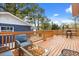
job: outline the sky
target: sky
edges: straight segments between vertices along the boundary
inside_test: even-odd
[[[45,16],[47,16],[50,20],[51,18],[51,22],[52,21],[55,23],[60,25],[60,24],[64,23],[68,23],[73,22],[72,19],[72,5],[69,3],[38,3],[40,7],[44,9],[45,11]],[[23,10],[25,8],[24,6]]]
[[[72,5],[69,3],[39,3],[39,6],[43,8],[45,11],[45,15],[50,19],[52,20],[50,21],[54,21],[53,22],[58,24],[67,23],[74,22],[70,19],[72,19]]]

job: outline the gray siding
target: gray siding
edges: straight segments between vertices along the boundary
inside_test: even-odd
[[[29,26],[21,26],[17,25],[15,26],[14,27],[14,31],[31,31],[31,27]]]
[[[19,25],[7,24],[1,24],[0,22],[0,26],[14,26],[14,31],[16,32],[27,31],[31,31],[31,26],[29,26]]]

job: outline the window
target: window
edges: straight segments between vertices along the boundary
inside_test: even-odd
[[[6,30],[6,27],[1,27],[1,30]]]
[[[13,32],[14,31],[14,27],[12,26],[1,26],[1,32]]]

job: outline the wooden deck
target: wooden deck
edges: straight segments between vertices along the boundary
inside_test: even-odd
[[[41,41],[33,43],[40,46],[41,46],[45,48],[51,48],[51,50],[49,56],[59,56],[60,55],[62,50],[64,49],[68,49],[72,50],[77,51],[79,52],[79,37],[74,36],[74,37],[71,38],[73,39],[67,38],[63,35],[64,36],[60,35],[55,35],[52,37],[46,39],[48,40],[44,41]],[[18,56],[18,51],[14,50],[13,51],[14,55],[17,56]]]
[[[77,51],[79,52],[79,37],[75,37],[75,36],[71,38],[73,39],[67,38],[65,36],[59,35],[58,36],[54,36],[50,38],[47,39],[47,41],[43,41],[38,43],[37,41],[35,44],[39,44],[38,45],[43,47],[46,48],[51,48],[51,52],[50,52],[49,56],[56,56],[60,55],[62,50],[64,49],[68,49],[72,50]]]
[[[70,50],[78,51],[79,52],[79,37],[78,36],[79,36],[79,31],[76,33],[77,34],[77,37],[75,36],[71,40],[70,38],[66,38],[64,35],[62,35],[63,31],[61,30],[60,31],[57,30],[57,31],[56,30],[52,30],[52,31],[38,31],[37,33],[41,34],[41,36],[43,36],[43,39],[40,40],[40,39],[39,40],[33,41],[33,38],[32,39],[33,42],[34,42],[34,44],[44,47],[44,48],[51,48],[51,50],[49,56],[57,56],[61,54],[61,52],[63,49],[70,49]],[[15,38],[15,36],[20,34],[26,34],[30,36],[34,35],[34,32],[0,32],[0,35],[3,37],[1,38],[2,40],[1,40],[2,46],[5,46],[5,43],[4,43],[4,36],[7,35],[6,42],[7,43],[6,45],[11,48],[11,50],[13,51],[14,55],[18,55],[18,51],[14,50],[15,47],[15,45],[13,45],[13,43],[15,42],[16,39]],[[12,38],[12,44],[10,44],[10,37],[11,35],[14,37]],[[46,39],[46,41],[42,41]],[[8,50],[10,50],[9,48]],[[38,39],[38,38],[35,38]],[[49,38],[48,38],[49,37]],[[46,38],[47,38],[47,39]],[[38,42],[37,41],[38,41]]]

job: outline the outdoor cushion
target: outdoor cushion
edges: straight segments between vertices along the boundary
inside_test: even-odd
[[[29,37],[24,34],[20,35],[16,35],[16,40],[17,40],[21,43],[27,41],[28,38]]]
[[[27,46],[33,44],[29,41],[25,42],[24,42],[20,44],[22,47]]]
[[[27,39],[30,37],[25,34],[21,34],[23,35],[16,35],[16,41],[17,45],[15,46],[19,45],[17,46],[23,46],[21,47],[27,46],[32,44],[33,43],[29,40]]]
[[[13,55],[12,51],[7,51],[0,53],[0,56],[13,56]]]
[[[17,37],[19,38],[15,40],[17,40],[21,43],[27,41],[27,40],[22,37]]]

